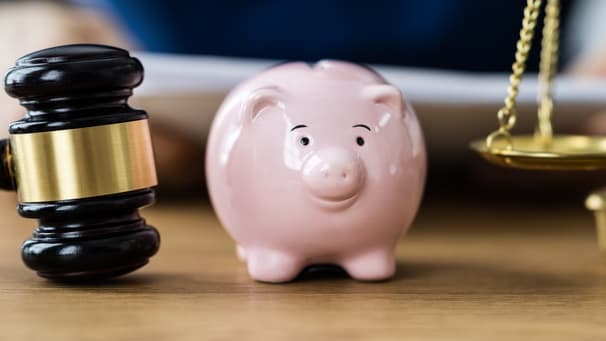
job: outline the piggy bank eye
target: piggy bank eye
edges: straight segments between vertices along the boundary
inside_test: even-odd
[[[310,141],[310,139],[308,137],[304,136],[299,138],[299,142],[302,146],[306,146],[309,145]]]
[[[363,146],[365,144],[365,140],[361,137],[357,137],[356,139],[356,143],[360,146]]]

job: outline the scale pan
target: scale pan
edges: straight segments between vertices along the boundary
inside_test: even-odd
[[[491,147],[487,147],[485,139],[475,141],[471,143],[470,147],[488,161],[503,166],[522,169],[549,170],[589,170],[606,169],[606,137],[578,135],[554,135],[551,144],[545,145],[532,135],[520,135],[511,137],[512,148],[507,148],[509,143],[504,139],[494,140]]]

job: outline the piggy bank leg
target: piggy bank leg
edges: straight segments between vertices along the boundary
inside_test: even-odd
[[[376,281],[388,279],[395,274],[396,266],[395,257],[392,250],[374,250],[372,251],[353,255],[348,258],[344,259],[341,265],[348,273],[354,279],[366,281]]]
[[[239,260],[244,262],[245,261],[247,260],[247,256],[246,249],[239,245],[237,245],[236,248],[236,253]]]
[[[281,252],[264,249],[254,249],[256,250],[246,249],[246,258],[248,262],[248,271],[251,277],[256,280],[266,282],[273,282],[275,283],[291,281],[301,272],[304,265],[303,260]]]

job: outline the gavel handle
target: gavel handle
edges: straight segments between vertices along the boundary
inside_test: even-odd
[[[2,139],[0,142],[0,160],[1,164],[0,171],[0,189],[9,190],[16,190],[15,181],[13,175],[9,140],[7,139]]]

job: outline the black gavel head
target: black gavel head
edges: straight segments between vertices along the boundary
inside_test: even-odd
[[[87,280],[107,278],[130,272],[146,264],[159,248],[159,233],[152,227],[148,226],[138,213],[139,208],[152,204],[154,200],[154,188],[157,184],[153,154],[146,112],[128,107],[127,99],[143,79],[143,69],[141,63],[124,50],[102,45],[67,45],[34,52],[19,59],[5,76],[5,89],[8,94],[19,99],[27,111],[26,117],[11,124],[9,128],[10,139],[0,145],[4,166],[0,172],[0,186],[17,189],[19,202],[18,211],[23,217],[39,219],[39,224],[31,238],[23,244],[22,257],[25,264],[43,277],[59,280]]]

